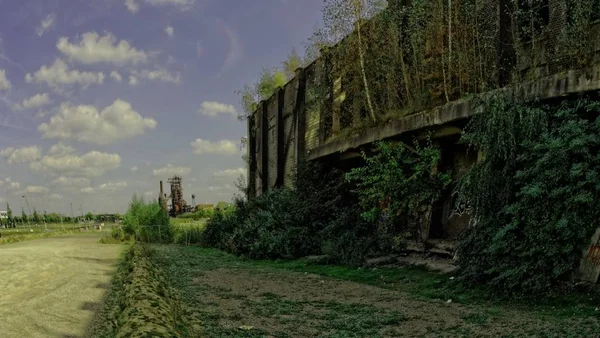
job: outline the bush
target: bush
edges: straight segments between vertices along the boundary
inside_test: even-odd
[[[343,198],[349,192],[344,190],[343,173],[318,163],[304,163],[298,167],[296,190],[282,189],[274,190],[248,201],[237,198],[232,209],[217,213],[208,222],[202,240],[204,245],[216,247],[236,254],[254,258],[295,258],[321,252],[323,244],[322,232],[343,209],[347,208],[348,199]]]
[[[182,215],[177,216],[177,218],[188,219],[199,220],[203,219],[210,218],[214,215],[214,209],[201,209],[199,210],[194,212],[182,214]]]
[[[464,139],[485,152],[486,158],[471,169],[461,182],[461,195],[472,205],[474,224],[464,234],[458,245],[460,272],[463,280],[468,284],[486,283],[503,293],[546,293],[576,270],[583,250],[599,225],[600,177],[600,103],[583,100],[565,102],[559,106],[527,106],[496,100],[488,105],[487,114],[473,120]]]
[[[392,250],[389,239],[391,234],[396,234],[398,229],[389,229],[388,224],[399,224],[409,216],[408,209],[412,207],[431,203],[449,179],[442,174],[431,175],[432,167],[436,165],[440,153],[430,147],[418,149],[418,155],[409,154],[398,148],[381,142],[370,156],[364,155],[367,165],[354,171],[345,178],[342,171],[318,162],[301,163],[297,169],[295,190],[282,189],[270,191],[249,201],[237,199],[232,212],[218,213],[209,221],[202,237],[202,244],[222,249],[235,254],[257,259],[285,259],[317,254],[326,254],[334,261],[350,265],[359,265],[367,255]],[[382,224],[379,218],[379,201],[391,193],[396,200],[392,213],[394,222]],[[402,187],[398,193],[392,189]]]
[[[169,216],[160,206],[157,202],[151,203],[147,203],[142,199],[134,195],[130,203],[129,209],[125,215],[122,230],[113,230],[113,234],[119,235],[124,239],[132,237],[139,241],[155,243],[170,243],[173,239],[173,230],[169,220]]]

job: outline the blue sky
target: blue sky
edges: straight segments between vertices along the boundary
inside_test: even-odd
[[[77,214],[80,204],[85,212],[124,212],[133,191],[150,199],[158,197],[158,182],[174,174],[183,175],[185,199],[191,202],[191,193],[196,193],[196,203],[211,203],[230,199],[237,190],[233,184],[244,170],[239,143],[247,127],[234,116],[240,111],[239,100],[234,91],[256,81],[261,68],[280,65],[294,45],[299,51],[321,17],[322,0],[0,0],[0,203],[9,202],[18,213],[24,205],[23,194],[36,209],[70,213],[70,202]]]

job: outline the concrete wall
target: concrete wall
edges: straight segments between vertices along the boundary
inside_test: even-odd
[[[353,153],[376,141],[401,137],[410,138],[426,130],[433,131],[434,139],[460,134],[463,123],[475,114],[485,113],[476,107],[473,100],[456,100],[437,107],[433,107],[359,131],[345,137],[331,137],[333,130],[344,127],[333,119],[339,119],[340,110],[335,107],[338,98],[352,93],[341,93],[337,87],[344,75],[328,73],[328,60],[320,58],[305,68],[297,70],[296,77],[269,99],[261,103],[260,108],[248,120],[249,142],[249,189],[251,197],[277,187],[292,187],[295,168],[301,159],[340,161],[346,153]],[[554,99],[575,94],[600,90],[600,63],[597,57],[588,61],[585,65],[574,69],[561,68],[559,63],[551,63],[560,52],[555,39],[550,36],[539,42],[540,59],[533,64],[526,59],[518,59],[518,72],[535,74],[526,81],[518,75],[503,88],[479,94],[476,98],[484,98],[494,93],[500,93],[529,100],[541,100]],[[437,237],[453,239],[469,224],[468,211],[455,209],[451,193],[442,202],[438,229],[432,226]],[[459,176],[461,169],[468,168],[478,157],[462,148],[452,145],[443,149]],[[563,0],[549,0],[551,6],[549,28],[556,30],[565,20],[565,9]],[[589,47],[595,51],[600,51],[600,24],[596,23],[590,27],[594,39]],[[494,6],[498,6],[498,1],[489,1]],[[322,88],[324,83],[330,83],[329,87]],[[526,52],[523,57],[531,57]],[[348,111],[356,117],[356,112]]]

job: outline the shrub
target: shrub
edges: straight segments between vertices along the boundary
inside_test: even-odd
[[[461,194],[472,206],[474,224],[464,234],[458,245],[460,272],[463,280],[468,284],[487,283],[501,292],[514,293],[543,293],[550,290],[577,268],[583,250],[598,226],[600,193],[600,103],[585,100],[567,101],[558,106],[521,105],[496,99],[487,104],[488,113],[473,120],[464,139],[485,152],[485,159],[474,166],[461,182]]]
[[[401,241],[393,239],[410,237],[417,240],[421,239],[421,228],[422,224],[429,222],[432,203],[439,199],[442,191],[452,181],[449,174],[437,171],[438,165],[441,158],[441,152],[429,142],[424,147],[415,141],[413,149],[407,149],[408,145],[393,144],[385,142],[377,142],[373,153],[369,155],[363,152],[364,166],[352,169],[345,177],[356,183],[356,190],[362,209],[361,217],[367,222],[376,225],[373,230],[373,234],[377,237],[376,242],[382,245],[381,250],[386,251],[394,250]],[[382,206],[382,202],[387,201],[388,206]]]
[[[157,202],[151,203],[147,203],[142,199],[138,197],[134,194],[127,212],[124,217],[123,228],[123,232],[124,238],[132,237],[139,241],[157,243],[170,243],[173,239],[173,230],[170,223],[168,214],[163,210]]]

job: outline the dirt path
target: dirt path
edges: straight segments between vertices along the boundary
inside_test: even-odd
[[[73,235],[28,241],[0,246],[0,330],[2,337],[75,337],[84,335],[87,326],[106,292],[124,246],[99,244],[99,235]]]
[[[418,282],[418,276],[397,281],[403,284],[387,288],[328,277],[310,272],[291,271],[286,268],[279,268],[277,263],[245,261],[213,250],[172,246],[157,247],[157,261],[179,292],[190,324],[200,326],[207,337],[569,337],[596,337],[600,329],[599,317],[595,314],[587,315],[560,314],[555,310],[545,314],[543,309],[520,309],[502,306],[498,304],[460,304],[443,299],[416,297],[412,292],[423,290],[411,288],[410,284]],[[433,291],[435,287],[422,284],[424,288]]]

